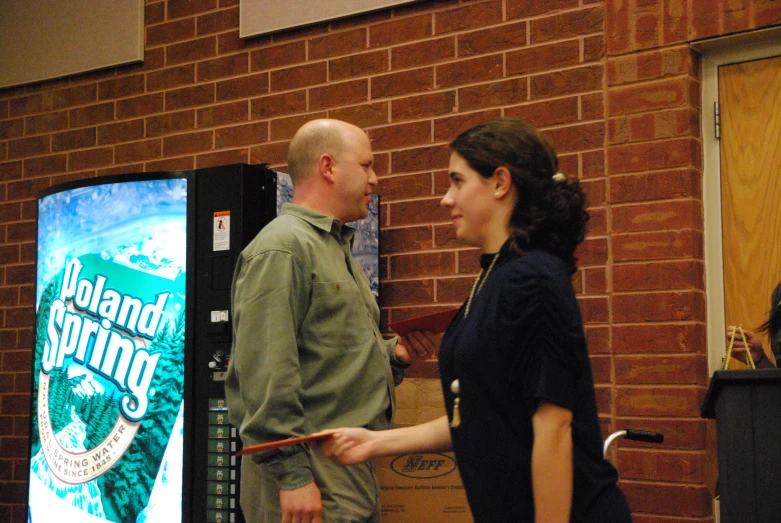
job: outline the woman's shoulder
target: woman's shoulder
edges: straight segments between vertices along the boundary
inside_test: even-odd
[[[569,273],[567,264],[559,257],[545,250],[533,250],[523,254],[513,254],[507,265],[506,271],[508,280],[518,283],[531,279],[545,281],[570,281]]]

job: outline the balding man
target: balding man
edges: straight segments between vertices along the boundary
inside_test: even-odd
[[[361,129],[339,120],[314,120],[302,126],[291,141],[288,153],[288,168],[294,187],[293,203],[284,206],[280,215],[266,226],[241,254],[233,277],[232,296],[234,339],[225,390],[232,424],[238,427],[245,446],[305,435],[329,428],[349,426],[381,430],[391,427],[395,400],[394,386],[400,382],[410,358],[398,339],[384,340],[379,330],[379,311],[367,279],[349,251],[353,230],[344,224],[366,217],[370,195],[378,180],[373,168],[373,155],[369,139]],[[259,454],[243,460],[241,480],[241,506],[248,523],[369,522],[379,521],[379,489],[372,463],[341,468],[304,444]]]

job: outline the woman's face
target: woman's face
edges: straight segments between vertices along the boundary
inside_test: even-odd
[[[492,233],[492,225],[495,219],[496,207],[495,193],[496,189],[493,178],[485,178],[470,167],[466,160],[455,152],[451,152],[449,165],[450,187],[440,203],[444,207],[449,208],[452,222],[455,228],[456,236],[467,244],[484,248]]]

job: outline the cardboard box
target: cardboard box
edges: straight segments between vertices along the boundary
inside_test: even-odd
[[[377,472],[381,489],[382,523],[469,523],[473,522],[453,452],[443,453],[427,453],[391,456],[377,460]],[[408,426],[430,421],[445,414],[440,382],[433,379],[407,379],[397,389],[397,402],[396,427]]]

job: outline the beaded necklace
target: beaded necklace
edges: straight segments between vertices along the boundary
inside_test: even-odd
[[[472,301],[475,295],[479,293],[494,267],[499,257],[498,251],[494,256],[488,269],[484,272],[482,271],[472,286],[466,305],[464,316],[466,318],[469,313]]]

